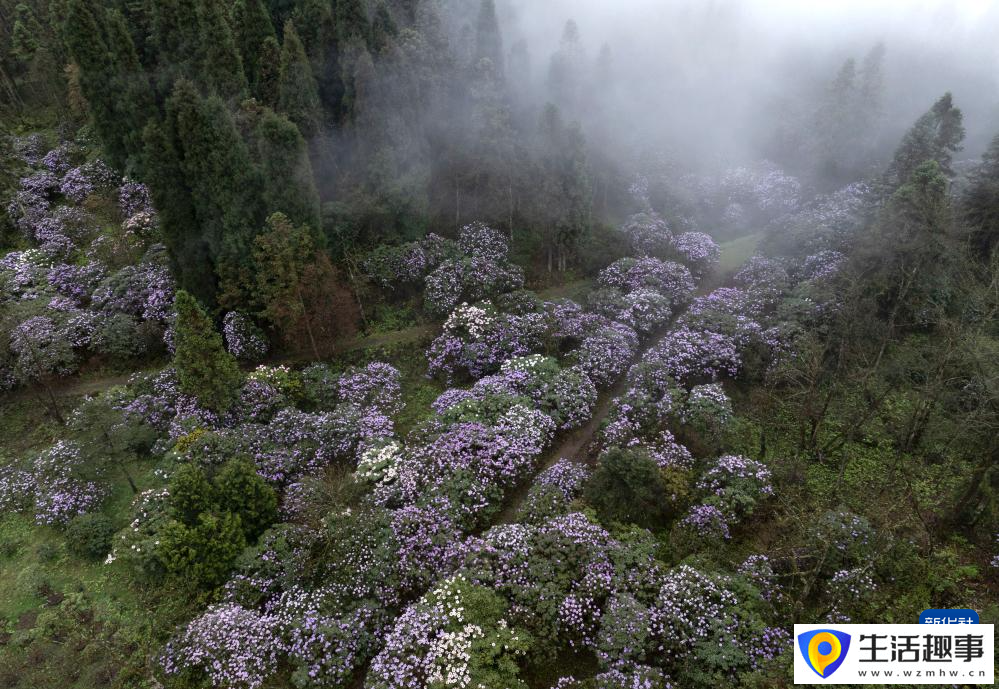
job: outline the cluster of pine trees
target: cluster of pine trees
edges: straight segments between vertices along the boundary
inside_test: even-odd
[[[466,40],[452,42],[438,3],[409,0],[238,0],[229,4],[218,0],[25,0],[0,12],[11,15],[12,50],[3,56],[0,83],[22,105],[49,103],[90,122],[111,164],[150,185],[180,285],[208,305],[269,310],[257,297],[255,243],[273,213],[281,213],[293,226],[307,228],[316,250],[343,257],[378,241],[414,238],[431,226],[449,228],[478,218],[543,239],[529,250],[551,269],[566,269],[591,225],[592,190],[582,129],[565,121],[557,105],[534,111],[516,105],[507,84],[507,57],[493,0],[483,0],[471,11],[448,13],[447,20],[467,15]]]

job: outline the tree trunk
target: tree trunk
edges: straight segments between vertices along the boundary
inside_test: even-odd
[[[301,306],[305,325],[310,343],[314,356],[317,360],[321,358],[318,349],[311,325],[311,320],[299,285],[296,289],[298,298]]]

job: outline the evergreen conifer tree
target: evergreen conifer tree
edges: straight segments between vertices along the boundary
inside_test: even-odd
[[[257,63],[257,73],[254,92],[259,101],[269,107],[274,108],[278,106],[280,80],[281,46],[275,37],[267,37],[261,45],[259,59]]]
[[[176,369],[180,388],[184,392],[193,396],[207,409],[217,412],[226,411],[236,399],[243,376],[234,357],[225,350],[222,339],[205,311],[193,296],[180,289],[177,294],[175,303],[177,315],[174,339],[175,345],[174,365]]]
[[[981,163],[972,175],[972,182],[963,199],[964,216],[970,230],[971,247],[980,258],[987,259],[999,245],[999,134],[992,139],[989,147],[984,155]]]
[[[285,117],[269,111],[264,113],[256,128],[257,152],[265,187],[264,192],[265,205],[269,212],[283,212],[295,225],[307,225],[315,231],[320,228],[320,204],[306,144],[297,127]]]
[[[353,41],[358,39],[367,45],[370,40],[371,27],[363,0],[336,0],[335,7],[335,13],[336,39],[342,53],[345,48]]]
[[[221,0],[201,0],[199,8],[200,14],[200,37],[202,44],[203,63],[197,80],[204,84],[208,90],[226,99],[238,100],[246,95],[247,81],[243,69],[242,61],[226,13],[226,7]]]
[[[109,13],[89,0],[69,0],[64,35],[71,56],[80,69],[80,85],[89,106],[95,129],[111,163],[120,169],[127,170],[137,165],[142,146],[142,131],[151,113],[152,97],[146,78],[140,67],[133,43],[117,12]]]
[[[275,29],[263,0],[237,0],[233,8],[233,24],[234,38],[241,54],[244,71],[252,92],[260,100],[260,62],[267,57],[263,50],[264,42],[269,38],[276,38]]]
[[[884,184],[888,193],[892,192],[908,181],[917,168],[923,163],[930,160],[936,161],[945,175],[952,175],[951,163],[955,152],[959,151],[964,137],[963,116],[961,110],[953,105],[952,95],[948,92],[937,101],[928,112],[921,116],[903,138],[885,175]]]
[[[285,22],[278,92],[278,109],[297,125],[304,137],[312,137],[319,131],[322,115],[317,85],[309,59],[295,29],[293,21]]]

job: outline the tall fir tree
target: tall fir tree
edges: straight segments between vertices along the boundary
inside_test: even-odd
[[[979,165],[972,175],[971,183],[963,199],[963,208],[964,218],[969,228],[972,249],[979,258],[986,260],[994,254],[999,244],[999,135],[996,135],[992,140]]]
[[[372,23],[372,50],[377,53],[386,49],[395,39],[398,35],[398,28],[386,3],[382,0],[376,6]]]
[[[225,99],[236,101],[246,96],[247,89],[247,80],[243,68],[241,57],[236,45],[227,15],[227,4],[223,4],[222,0],[200,0],[200,20],[203,44],[203,62],[200,76],[207,89]]]
[[[921,116],[903,138],[883,179],[883,185],[889,194],[905,183],[922,163],[931,160],[937,162],[942,172],[949,177],[953,174],[951,167],[954,152],[960,151],[965,132],[962,111],[953,104],[952,94],[948,92],[937,101],[928,112]]]
[[[260,88],[260,62],[267,57],[263,52],[264,42],[269,38],[277,38],[268,10],[262,0],[237,0],[233,8],[233,31],[235,40],[241,54],[244,71],[252,93],[261,101]]]
[[[322,120],[322,114],[317,84],[313,74],[311,64],[295,29],[294,23],[290,20],[285,23],[278,92],[278,109],[297,125],[304,137],[312,137],[319,132]]]
[[[156,54],[155,75],[158,92],[168,97],[175,82],[183,76],[195,81],[205,60],[199,0],[157,0],[152,3],[152,43]]]
[[[282,212],[296,225],[306,225],[318,236],[320,225],[320,203],[306,144],[298,128],[284,116],[268,111],[263,114],[256,128],[257,154],[264,180],[264,201],[269,212]]]
[[[254,92],[259,101],[268,107],[277,108],[279,96],[280,80],[281,47],[276,37],[266,37],[261,46],[259,59],[257,63],[257,80],[254,86]]]
[[[80,69],[80,85],[89,106],[95,129],[112,164],[124,171],[138,166],[142,148],[142,131],[152,112],[152,96],[147,79],[139,64],[134,45],[117,12],[109,13],[89,0],[69,0],[64,28],[64,37],[71,56]]]
[[[44,32],[42,26],[31,7],[23,3],[19,3],[15,6],[14,21],[10,50],[12,55],[19,61],[25,64],[30,62],[42,45]]]
[[[177,316],[174,338],[175,346],[174,362],[181,391],[193,396],[206,408],[215,412],[222,412],[228,409],[236,399],[243,376],[234,357],[225,350],[222,339],[208,315],[196,299],[181,289],[176,296],[175,305]]]
[[[169,253],[174,274],[179,285],[205,303],[214,303],[216,291],[216,277],[213,259],[206,236],[200,231],[187,178],[181,166],[182,142],[176,140],[176,104],[172,102],[168,104],[165,122],[148,124],[145,133],[145,178],[158,211],[163,239]]]
[[[363,0],[335,0],[335,13],[334,17],[336,29],[336,39],[342,53],[345,48],[354,41],[360,40],[367,46],[370,41],[371,26]]]
[[[164,130],[155,127],[149,134],[148,163],[157,170],[150,180],[154,195],[163,201],[176,200],[185,210],[164,217],[164,232],[168,244],[185,255],[172,255],[177,264],[196,259],[199,268],[203,268],[203,252],[207,252],[216,276],[234,281],[234,274],[248,265],[250,245],[264,214],[261,177],[227,108],[218,96],[203,97],[190,81],[180,80],[168,101]],[[197,281],[199,293],[207,292],[206,277]],[[175,225],[174,222],[190,222],[193,217],[193,226]]]
[[[255,295],[262,307],[258,315],[272,325],[288,343],[292,341],[303,330],[314,356],[320,359],[319,338],[313,319],[319,314],[310,302],[308,295],[320,276],[316,266],[322,265],[322,258],[316,250],[312,232],[306,227],[297,227],[283,213],[275,213],[268,218],[264,231],[257,236],[254,243],[254,259],[256,283]]]
[[[476,40],[474,56],[474,63],[484,59],[490,60],[497,75],[502,76],[505,71],[505,64],[502,38],[494,0],[482,0],[480,7],[476,25]]]
[[[540,175],[534,202],[536,216],[541,219],[546,246],[548,270],[564,271],[582,235],[588,230],[590,221],[592,190],[588,169],[585,139],[578,123],[566,126],[558,107],[550,103],[542,113],[537,149],[540,160],[538,171]]]

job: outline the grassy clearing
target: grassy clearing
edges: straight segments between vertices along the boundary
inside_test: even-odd
[[[721,254],[720,262],[717,270],[719,275],[725,276],[735,271],[756,253],[757,248],[764,236],[763,231],[744,236],[720,244]]]

